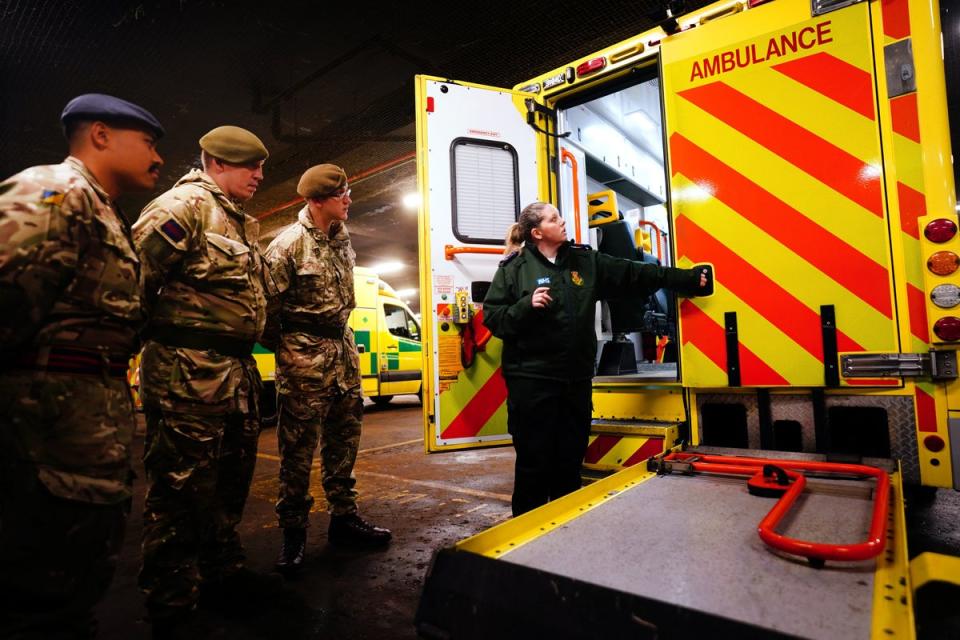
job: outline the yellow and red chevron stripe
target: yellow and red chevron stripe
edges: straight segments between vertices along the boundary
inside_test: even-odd
[[[893,132],[891,164],[896,167],[896,201],[900,219],[899,239],[903,247],[905,267],[904,275],[907,289],[907,302],[911,339],[908,349],[920,353],[928,348],[929,336],[923,278],[924,263],[919,240],[918,218],[927,214],[926,199],[924,192],[920,130],[916,92],[885,99],[889,110],[890,127]],[[881,15],[885,45],[910,37],[909,10],[909,0],[884,0],[881,4]]]
[[[499,364],[502,351],[502,341],[493,337],[482,323],[482,312],[478,312],[471,321],[477,346],[477,350],[473,363],[469,368],[459,371],[456,381],[440,394],[440,414],[439,437],[446,441],[506,434],[506,387]],[[437,317],[447,317],[450,312],[449,305],[444,304],[437,307]]]
[[[712,262],[718,275],[715,297],[683,301],[680,310],[685,385],[725,387],[727,358],[724,313],[737,312],[741,384],[763,386],[822,386],[825,373],[820,306],[835,306],[839,352],[898,350],[897,319],[892,290],[891,267],[868,11],[864,5],[832,13],[827,24],[822,16],[744,41],[742,34],[730,34],[729,45],[696,57],[708,59],[736,47],[735,67],[705,78],[689,73],[691,59],[665,60],[669,147],[677,255],[685,262]],[[815,46],[773,60],[740,64],[740,53],[804,29],[830,34]],[[870,384],[900,384],[894,379]]]
[[[605,471],[619,469],[637,464],[664,451],[664,439],[657,437],[646,438],[626,435],[605,434],[591,435],[583,463],[586,468]]]

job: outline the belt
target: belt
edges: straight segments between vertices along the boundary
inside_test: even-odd
[[[294,331],[305,333],[319,338],[342,339],[345,332],[345,326],[319,325],[293,321],[284,320],[282,323],[282,328],[283,332]]]
[[[165,327],[151,330],[148,338],[169,347],[193,349],[198,350],[211,350],[226,356],[240,358],[250,356],[255,345],[255,341],[250,341],[199,331],[180,328]]]
[[[93,375],[105,374],[113,378],[125,378],[129,367],[130,356],[111,354],[91,349],[82,349],[57,346],[52,346],[47,352],[45,361],[40,350],[33,350],[21,353],[14,360],[14,368],[57,373],[63,373]]]

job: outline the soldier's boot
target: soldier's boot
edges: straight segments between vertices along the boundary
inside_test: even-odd
[[[303,568],[305,557],[306,529],[302,528],[283,528],[283,540],[280,552],[275,562],[275,566],[276,570],[285,575],[291,575]]]
[[[331,516],[328,534],[328,539],[332,544],[359,548],[374,548],[386,546],[390,542],[392,535],[388,529],[376,526],[363,520],[358,514],[335,515]]]

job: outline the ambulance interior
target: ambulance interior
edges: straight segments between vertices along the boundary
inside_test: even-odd
[[[668,266],[672,264],[669,220],[666,205],[666,181],[663,124],[659,78],[652,71],[646,78],[633,78],[629,83],[558,105],[559,130],[571,134],[560,141],[562,161],[560,195],[560,206],[570,228],[575,201],[579,201],[580,216],[587,212],[590,244],[601,252],[620,257]],[[597,324],[598,336],[597,377],[638,377],[647,379],[676,380],[678,376],[676,303],[673,294],[661,290],[648,297],[629,295],[598,304]]]

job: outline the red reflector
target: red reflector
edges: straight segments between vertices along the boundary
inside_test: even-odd
[[[577,75],[581,76],[601,70],[606,66],[606,57],[599,57],[583,63],[576,68]]]
[[[945,446],[945,442],[940,436],[934,435],[928,435],[923,441],[926,448],[932,452],[939,452],[943,450]]]
[[[956,235],[957,231],[957,224],[951,220],[944,218],[934,220],[927,224],[924,230],[924,234],[927,239],[936,243],[943,243],[948,241]]]
[[[772,0],[749,0],[749,5],[751,8],[770,1]]]
[[[940,319],[935,323],[933,328],[934,332],[941,340],[948,341],[953,341],[960,340],[960,318],[949,316]]]
[[[434,98],[432,97],[427,97],[426,112],[430,113],[434,112]]]

